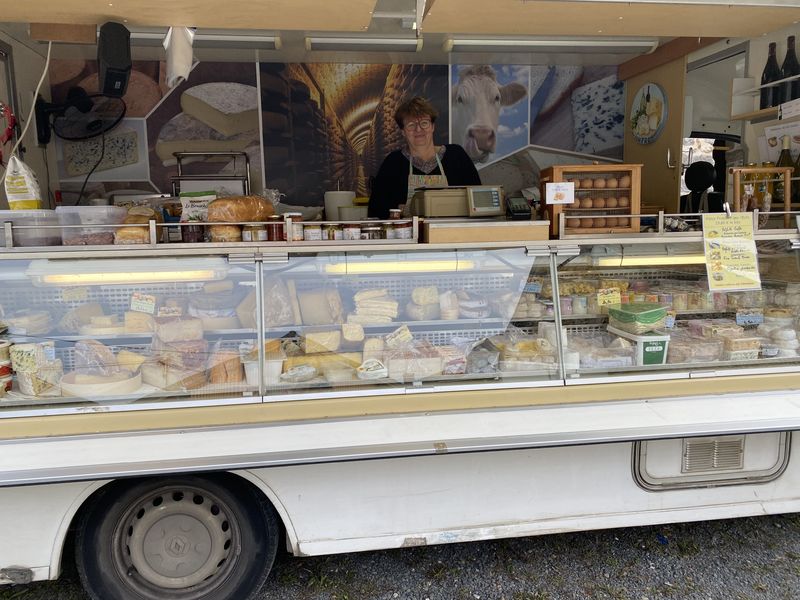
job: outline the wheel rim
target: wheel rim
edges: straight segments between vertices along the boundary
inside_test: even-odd
[[[120,520],[114,534],[113,549],[114,564],[125,581],[145,597],[164,598],[164,590],[171,590],[170,597],[189,599],[203,596],[223,582],[234,566],[241,538],[239,524],[228,504],[206,490],[189,486],[166,486],[148,493],[131,503]]]

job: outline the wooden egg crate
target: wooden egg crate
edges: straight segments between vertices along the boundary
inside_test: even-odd
[[[540,173],[541,197],[546,198],[545,183],[572,181],[575,185],[575,203],[570,205],[545,205],[542,210],[551,223],[551,238],[575,235],[625,233],[638,233],[641,204],[641,165],[564,165],[547,168]]]

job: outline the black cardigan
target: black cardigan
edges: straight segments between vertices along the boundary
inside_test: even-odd
[[[401,151],[394,151],[385,158],[374,181],[370,197],[368,215],[382,219],[387,219],[389,215],[389,210],[405,203],[408,189],[409,161]],[[452,144],[447,144],[441,160],[449,186],[481,185],[481,181],[477,171],[472,161],[461,146]],[[441,174],[438,166],[429,174]],[[413,173],[419,175],[426,175],[415,167]]]

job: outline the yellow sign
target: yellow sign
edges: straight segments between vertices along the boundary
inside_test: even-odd
[[[752,214],[748,213],[715,213],[703,215],[703,227],[704,247],[709,289],[713,291],[737,291],[761,289],[761,285],[756,246],[753,236],[753,227]]]
[[[597,298],[598,306],[616,305],[621,304],[621,294],[619,288],[606,288],[597,290]]]

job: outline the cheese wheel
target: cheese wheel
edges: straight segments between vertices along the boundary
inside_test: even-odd
[[[617,208],[618,204],[618,202],[617,198],[612,196],[606,199],[606,207],[609,208]]]
[[[580,204],[581,208],[592,208],[594,204],[593,200],[591,197],[587,197],[580,200]]]
[[[610,189],[618,187],[619,183],[617,179],[618,178],[613,177],[606,179],[606,187]]]
[[[619,178],[619,187],[622,188],[630,188],[631,184],[631,178],[629,175],[625,175]]]
[[[615,217],[607,217],[606,220],[606,226],[609,227],[613,227],[617,226],[619,220]]]
[[[604,208],[608,205],[605,198],[595,198],[593,203],[593,207],[596,208]]]
[[[576,228],[580,227],[580,219],[576,218],[568,218],[566,221],[566,226],[569,228]]]
[[[584,189],[589,189],[593,188],[593,181],[594,180],[586,178],[588,179],[579,180],[581,181],[581,188]]]
[[[623,207],[626,208],[630,206],[630,199],[626,196],[620,196],[618,199],[618,203],[619,207]]]
[[[596,189],[604,189],[606,186],[606,180],[603,178],[595,178],[593,182],[593,187]]]
[[[596,228],[601,228],[606,226],[606,219],[601,217],[602,218],[595,218],[593,223],[593,227]]]
[[[590,218],[582,218],[581,221],[581,227],[586,228],[592,228],[594,225],[594,219]]]

